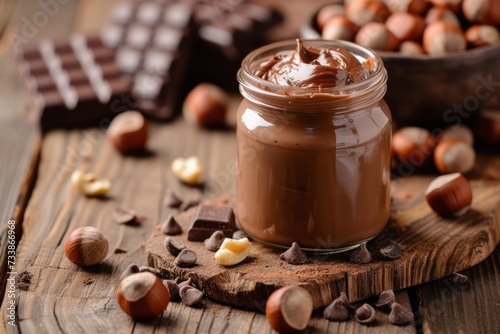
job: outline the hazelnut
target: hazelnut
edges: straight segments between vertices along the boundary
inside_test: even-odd
[[[276,331],[280,333],[290,333],[304,330],[308,325],[313,309],[313,299],[309,292],[303,288],[298,286],[285,286],[275,291],[268,299],[266,305],[266,317],[271,327]]]
[[[500,2],[496,0],[463,0],[462,10],[464,15],[470,22],[477,22],[487,24],[497,25],[500,24]]]
[[[226,238],[220,246],[219,250],[215,253],[214,258],[216,262],[224,266],[230,266],[235,265],[244,261],[249,254],[250,250],[251,242],[246,238],[234,240],[235,239]]]
[[[361,27],[370,22],[384,22],[389,16],[391,14],[389,9],[384,3],[380,1],[370,0],[364,0],[362,1],[358,1],[350,2],[346,7],[346,15],[349,19],[352,22],[358,26]]]
[[[465,33],[465,37],[467,42],[469,46],[473,48],[475,47],[479,47],[496,44],[500,42],[500,34],[496,27],[489,25],[475,25],[467,29]]]
[[[87,196],[92,197],[98,197],[107,194],[111,186],[110,181],[106,179],[97,177],[91,173],[86,174],[78,170],[77,170],[72,173],[71,178],[71,183],[82,193]]]
[[[328,20],[324,26],[322,33],[322,39],[333,40],[338,39],[340,40],[353,41],[356,33],[356,27],[346,16],[342,15],[337,15]]]
[[[489,145],[494,146],[500,146],[500,110],[488,109],[483,110],[476,124],[475,128],[475,132],[479,139],[483,142]]]
[[[108,241],[100,230],[91,226],[85,226],[76,229],[70,234],[65,243],[64,250],[66,257],[75,264],[81,267],[90,266],[99,263],[106,257],[108,250]]]
[[[423,37],[423,45],[426,52],[431,55],[443,55],[452,52],[462,51],[466,49],[466,41],[463,33],[460,28],[453,24],[445,21],[438,21],[431,24],[425,29]]]
[[[140,272],[126,277],[121,281],[118,287],[116,296],[119,304],[123,311],[135,320],[143,320],[155,318],[161,315],[166,308],[170,300],[170,296],[169,291],[157,276],[149,272]]]
[[[436,147],[434,153],[434,161],[437,168],[442,174],[457,173],[467,173],[474,167],[476,156],[474,149],[468,144],[457,139],[448,139],[440,142]]]
[[[455,12],[459,12],[461,8],[463,0],[427,0],[430,1],[435,7],[448,8],[454,11]]]
[[[335,16],[340,15],[344,15],[345,11],[344,6],[341,4],[332,4],[324,6],[318,11],[318,12],[316,16],[316,22],[317,26],[321,31],[325,25],[329,20]]]
[[[434,7],[430,9],[425,17],[425,21],[426,25],[429,25],[435,22],[440,21],[445,21],[453,24],[459,27],[460,27],[460,22],[456,14],[447,8],[443,7]]]
[[[395,50],[398,46],[398,41],[394,36],[386,27],[383,23],[371,22],[362,27],[357,34],[355,38],[356,43],[362,46],[376,50],[387,51],[391,51]]]
[[[112,145],[118,150],[123,153],[129,153],[139,151],[144,149],[146,145],[148,137],[148,125],[142,114],[136,111],[127,111],[120,114],[113,119],[107,131],[107,136]]]
[[[227,93],[217,86],[209,83],[201,83],[191,90],[188,94],[183,105],[183,116],[188,123],[196,124],[202,127],[222,127],[225,123],[225,119],[228,108],[229,100]]]
[[[174,175],[179,179],[185,183],[189,185],[195,185],[199,183],[202,175],[202,170],[201,165],[198,158],[194,156],[192,156],[186,159],[182,158],[178,158],[173,161],[171,165],[171,169]]]
[[[425,27],[425,23],[423,19],[417,15],[401,12],[403,13],[396,13],[390,16],[385,23],[387,28],[400,42],[409,40],[413,41],[417,41],[421,40]]]
[[[463,175],[459,173],[453,173],[438,177],[431,182],[425,193],[425,197],[430,207],[439,215],[446,218],[455,216],[456,217],[460,216],[466,213],[472,202],[472,191],[469,183]]]
[[[462,141],[473,147],[474,142],[474,139],[472,131],[466,126],[462,125],[456,125],[448,128],[440,135],[439,140],[442,141],[449,139],[457,139]]]
[[[424,13],[428,7],[428,3],[427,0],[384,0],[386,4],[393,13],[404,12],[420,15]]]
[[[435,146],[435,140],[430,132],[426,129],[415,127],[404,127],[394,133],[392,139],[392,149],[393,155],[401,161],[409,162],[413,167],[422,167],[429,159]]]
[[[422,45],[416,42],[412,41],[406,41],[402,43],[401,42],[400,48],[399,50],[401,54],[409,56],[423,55],[424,51]]]

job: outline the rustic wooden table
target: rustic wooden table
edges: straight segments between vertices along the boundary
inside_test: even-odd
[[[72,30],[88,32],[99,30],[115,1],[85,0],[20,1],[0,1],[0,129],[0,220],[2,228],[0,238],[0,299],[1,303],[0,332],[53,333],[115,333],[130,332],[147,333],[159,331],[173,333],[272,333],[264,315],[227,306],[205,299],[201,307],[191,308],[179,303],[171,303],[161,318],[151,322],[134,322],[119,309],[115,297],[118,276],[131,263],[146,265],[144,245],[151,232],[170,212],[161,205],[165,190],[173,188],[185,197],[200,195],[199,190],[185,188],[174,180],[168,171],[169,161],[178,156],[198,155],[205,165],[209,196],[232,195],[235,180],[231,165],[235,158],[235,137],[233,131],[202,131],[189,126],[179,119],[169,124],[153,124],[149,146],[153,154],[143,158],[122,157],[109,146],[102,130],[96,129],[52,132],[42,138],[29,118],[24,97],[8,52],[13,38],[35,40],[47,36],[62,36]],[[464,272],[469,278],[469,283],[458,288],[446,279],[399,291],[396,300],[414,312],[414,323],[401,327],[388,324],[385,314],[377,311],[378,324],[367,327],[352,321],[340,323],[325,321],[317,311],[307,328],[306,333],[500,333],[500,247],[482,263]],[[76,267],[64,257],[62,243],[70,231],[82,225],[96,225],[109,237],[110,251],[104,263],[85,270]],[[110,196],[105,200],[83,198],[70,187],[69,178],[72,171],[82,166],[110,179],[113,184]],[[307,6],[299,0],[288,0],[284,6],[287,13],[286,29],[275,29],[273,35],[276,39],[293,36],[304,15],[311,12],[326,0],[307,1]],[[140,227],[118,226],[110,221],[110,213],[117,204],[132,207],[149,217]],[[10,289],[9,271],[27,271],[32,275],[30,284],[21,289]],[[500,159],[483,158],[485,169],[481,172],[495,182],[500,180]],[[16,254],[14,267],[10,270],[7,255],[9,221],[15,228]],[[9,314],[14,314],[15,321],[10,323]],[[12,313],[9,308],[13,303],[16,307]]]

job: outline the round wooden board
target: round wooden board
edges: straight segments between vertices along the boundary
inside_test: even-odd
[[[189,278],[209,297],[220,302],[263,312],[268,296],[279,287],[290,284],[302,286],[312,294],[315,308],[325,307],[343,291],[347,292],[350,301],[355,302],[378,294],[385,289],[397,290],[439,279],[474,266],[492,253],[500,239],[500,184],[484,181],[472,182],[474,197],[472,208],[462,217],[452,220],[442,219],[430,210],[424,198],[424,191],[431,179],[426,177],[414,177],[393,181],[391,218],[387,228],[367,245],[373,256],[372,262],[362,265],[349,263],[349,252],[335,255],[308,254],[308,263],[301,265],[291,265],[279,259],[280,250],[272,249],[256,242],[252,246],[251,255],[241,264],[231,267],[223,267],[213,260],[214,253],[206,250],[202,242],[188,242],[186,238],[188,227],[196,208],[180,213],[176,217],[184,229],[184,233],[176,238],[183,241],[199,255],[197,265],[190,268],[179,268],[172,263],[174,257],[168,253],[163,243],[166,236],[159,232],[154,233],[147,242],[146,249],[150,265],[158,269],[163,276]],[[391,239],[406,247],[400,259],[386,260],[378,252]]]

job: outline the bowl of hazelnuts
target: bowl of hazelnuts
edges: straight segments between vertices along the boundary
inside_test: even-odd
[[[500,94],[500,0],[346,0],[345,2],[337,1],[320,8],[306,21],[301,30],[301,37],[305,39],[339,39],[351,41],[376,51],[381,57],[388,72],[388,90],[385,98],[391,108],[394,118],[399,125],[417,125],[428,127],[471,122],[492,96]]]

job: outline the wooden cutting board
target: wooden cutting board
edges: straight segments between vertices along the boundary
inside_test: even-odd
[[[481,181],[472,182],[474,200],[471,210],[458,219],[448,220],[438,217],[428,206],[424,198],[424,192],[432,177],[413,177],[394,181],[392,188],[392,212],[389,224],[380,235],[367,244],[373,256],[372,262],[362,265],[349,263],[349,252],[329,256],[318,254],[308,255],[308,263],[301,265],[291,265],[279,259],[280,250],[275,250],[253,241],[251,255],[242,264],[227,268],[217,264],[213,258],[214,253],[206,250],[202,242],[188,242],[186,238],[188,227],[196,208],[176,215],[185,232],[176,238],[183,241],[199,255],[197,265],[190,268],[179,268],[172,263],[174,257],[168,253],[163,244],[165,237],[161,232],[154,233],[148,241],[146,248],[149,263],[156,268],[166,277],[192,278],[193,282],[209,297],[220,302],[263,312],[268,296],[279,287],[290,284],[302,286],[312,294],[315,308],[325,307],[344,290],[350,301],[355,302],[378,294],[385,289],[401,289],[439,279],[474,266],[490,255],[500,240],[500,183]],[[378,252],[386,243],[391,239],[406,247],[399,259],[393,260],[384,259]]]

